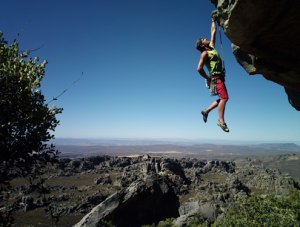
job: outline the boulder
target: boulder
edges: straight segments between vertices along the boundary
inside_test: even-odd
[[[174,220],[173,224],[178,227],[189,226],[190,226],[190,222],[195,219],[195,215],[201,218],[203,222],[206,220],[210,221],[215,219],[217,216],[218,211],[215,205],[210,203],[200,203],[195,201],[193,202],[188,202],[181,205],[179,209],[180,217]]]
[[[179,216],[178,212],[179,202],[178,198],[172,188],[171,183],[167,178],[156,175],[151,175],[142,180],[138,180],[131,184],[130,186],[115,193],[97,206],[89,213],[78,223],[74,226],[79,227],[87,226],[91,227],[101,226],[101,222],[110,221],[116,226],[121,227],[128,227],[126,226],[137,227],[143,225],[155,223],[170,217],[175,217]]]
[[[94,181],[94,182],[96,185],[100,184],[104,185],[102,184],[112,184],[112,181],[109,174],[105,174],[105,175],[97,177]]]
[[[23,208],[24,206],[24,211],[27,212],[29,210],[31,210],[35,208],[34,201],[33,197],[31,196],[23,196],[21,200],[22,202]]]
[[[219,19],[219,24],[223,27],[225,35],[233,42],[232,49],[237,60],[245,69],[250,75],[261,74],[267,79],[277,83],[283,86],[288,96],[288,100],[295,109],[300,110],[300,69],[297,64],[299,61],[300,44],[298,38],[300,34],[300,28],[299,24],[300,18],[300,2],[297,0],[278,0],[274,1],[268,0],[219,0],[213,2],[217,8]]]
[[[200,211],[200,207],[198,202],[194,201],[195,202],[187,202],[181,205],[179,209],[179,212],[180,216],[176,219],[175,219],[173,223],[174,225],[179,227],[184,226],[188,226],[191,220],[193,219],[194,215]]]

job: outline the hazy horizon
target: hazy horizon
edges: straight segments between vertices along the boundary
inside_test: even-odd
[[[113,137],[108,138],[102,137],[104,138],[83,137],[79,138],[69,137],[58,137],[51,141],[52,142],[58,144],[74,145],[83,143],[86,144],[90,143],[92,145],[101,145],[104,143],[109,143],[109,142],[113,145],[116,143],[122,143],[131,145],[140,144],[162,144],[167,143],[191,145],[204,144],[230,145],[250,145],[271,144],[287,144],[291,143],[300,146],[300,141],[287,141],[281,140],[283,141],[273,140],[225,140],[203,139],[196,139],[174,138],[127,138],[117,137],[113,138]]]

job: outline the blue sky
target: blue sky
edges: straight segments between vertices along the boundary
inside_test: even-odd
[[[227,71],[226,83],[230,98],[224,116],[231,133],[224,133],[216,124],[218,119],[217,110],[211,112],[207,124],[203,123],[200,112],[216,98],[211,97],[196,69],[200,54],[195,48],[195,42],[198,37],[210,37],[210,29],[211,23],[210,14],[213,9],[210,1],[196,0],[77,0],[69,1],[65,0],[39,1],[10,0],[1,3],[0,28],[9,42],[17,38],[22,49],[33,49],[41,47],[39,50],[32,52],[32,56],[39,56],[41,60],[47,59],[49,63],[46,68],[46,74],[42,84],[42,90],[49,101],[71,85],[83,73],[83,78],[75,84],[57,101],[50,104],[65,108],[62,114],[58,116],[60,123],[55,132],[55,137],[90,138],[186,139],[196,139],[204,142],[209,140],[224,141],[299,142],[300,128],[299,113],[289,105],[284,89],[280,86],[264,79],[261,75],[249,76],[235,60],[230,47],[230,42],[222,33],[224,57]],[[220,50],[218,35],[216,48]]]

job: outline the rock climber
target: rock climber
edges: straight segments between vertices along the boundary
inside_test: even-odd
[[[225,84],[225,73],[222,64],[222,60],[219,55],[215,47],[216,30],[216,26],[217,14],[213,12],[212,16],[211,35],[211,39],[210,41],[205,38],[201,38],[197,40],[196,45],[196,49],[200,51],[201,53],[200,59],[198,65],[197,70],[200,74],[206,81],[207,87],[211,89],[212,95],[217,95],[220,97],[216,101],[212,102],[210,106],[200,112],[202,113],[204,122],[206,123],[210,111],[217,107],[218,107],[218,112],[219,118],[217,124],[222,129],[226,132],[229,132],[229,128],[227,126],[225,122],[224,116],[226,104],[229,98]],[[209,72],[209,76],[204,69],[204,64]]]

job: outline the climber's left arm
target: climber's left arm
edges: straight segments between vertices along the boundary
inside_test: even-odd
[[[214,17],[212,17],[211,33],[211,38],[210,43],[209,45],[214,48],[215,47],[216,33],[216,22]]]

